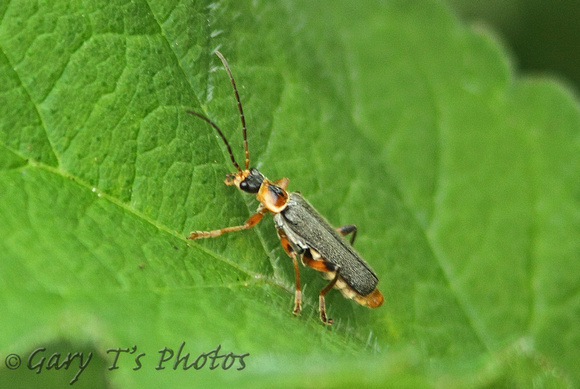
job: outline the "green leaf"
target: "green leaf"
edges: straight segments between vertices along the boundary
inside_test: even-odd
[[[218,386],[370,386],[449,387],[578,386],[580,351],[580,261],[579,112],[571,94],[551,80],[516,77],[500,46],[487,34],[461,26],[439,2],[410,2],[222,2],[56,2],[36,4],[18,0],[0,5],[0,306],[3,326],[0,336],[0,383],[67,385],[78,371],[78,357],[67,370],[44,367],[39,374],[28,366],[56,353],[93,352],[93,359],[74,386],[173,387],[202,383]],[[326,304],[336,324],[327,328],[318,320],[317,293],[326,284],[315,271],[300,269],[305,298],[303,315],[292,317],[294,270],[278,241],[271,216],[251,230],[195,242],[186,241],[189,232],[240,224],[258,207],[255,199],[223,184],[224,175],[233,169],[224,145],[208,124],[184,112],[188,109],[205,113],[223,129],[239,162],[243,160],[240,124],[231,86],[218,58],[211,52],[217,48],[227,57],[237,82],[247,120],[251,163],[272,179],[290,177],[290,190],[300,190],[334,225],[358,224],[357,248],[377,272],[386,303],[371,311],[331,291]],[[230,369],[199,365],[212,350],[219,354],[250,354],[233,361]],[[9,353],[19,354],[23,364],[14,371],[7,367]],[[188,364],[203,355],[188,371],[175,361],[189,353]],[[40,346],[47,349],[27,360]],[[114,370],[115,348],[121,350]]]

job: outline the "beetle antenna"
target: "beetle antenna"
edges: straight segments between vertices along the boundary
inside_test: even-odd
[[[227,148],[232,162],[238,171],[242,172],[242,170],[238,164],[235,159],[231,148],[227,140],[222,132],[218,126],[211,120],[204,115],[193,111],[187,110],[186,112],[202,119],[211,125],[218,133],[224,142]]]
[[[246,133],[246,126],[245,119],[239,95],[234,78],[226,60],[224,56],[217,50],[215,50],[215,54],[219,57],[223,64],[229,76],[231,83],[233,87],[236,99],[242,125],[243,137],[243,142],[245,153],[245,169],[247,170],[249,167],[249,154],[247,138]]]

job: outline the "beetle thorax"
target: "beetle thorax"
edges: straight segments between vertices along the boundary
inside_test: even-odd
[[[288,192],[279,186],[272,183],[265,178],[258,192],[257,197],[258,201],[272,213],[280,213],[286,208],[289,197]]]

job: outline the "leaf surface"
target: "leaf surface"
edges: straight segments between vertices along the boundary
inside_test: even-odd
[[[52,2],[35,5],[14,0],[0,7],[0,307],[3,313],[0,356],[18,352],[24,363],[18,370],[1,369],[0,381],[30,383],[34,372],[24,366],[28,355],[42,345],[47,357],[55,352],[93,351],[96,361],[80,375],[77,385],[105,382],[115,387],[180,386],[196,381],[222,385],[297,385],[346,386],[359,383],[434,386],[544,385],[575,386],[580,380],[576,367],[580,357],[579,306],[579,119],[576,101],[560,86],[549,80],[517,77],[500,46],[489,35],[461,26],[439,2],[371,2],[356,6],[346,2],[151,2],[115,3]],[[258,205],[254,199],[222,184],[224,175],[233,169],[224,146],[208,124],[184,112],[188,109],[205,113],[223,129],[239,162],[244,161],[239,118],[228,77],[212,51],[217,48],[226,56],[236,79],[247,120],[251,163],[272,179],[290,177],[290,190],[299,190],[333,225],[358,224],[356,247],[377,272],[386,304],[372,311],[331,292],[326,303],[336,324],[327,329],[318,320],[317,293],[326,284],[315,271],[303,268],[304,311],[301,317],[292,317],[294,273],[268,215],[255,229],[192,243],[186,240],[189,232],[242,224]],[[244,370],[237,358],[230,369],[183,368],[187,352],[189,363],[219,347],[216,354],[246,354]],[[38,377],[67,385],[77,371],[44,369]],[[129,350],[119,354],[118,369],[110,370],[116,348]],[[138,353],[142,367],[134,372]]]

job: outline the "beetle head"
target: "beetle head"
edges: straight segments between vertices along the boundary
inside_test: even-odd
[[[243,170],[233,173],[226,174],[225,185],[234,185],[241,190],[250,193],[258,193],[261,185],[265,178],[255,167],[250,169]]]

